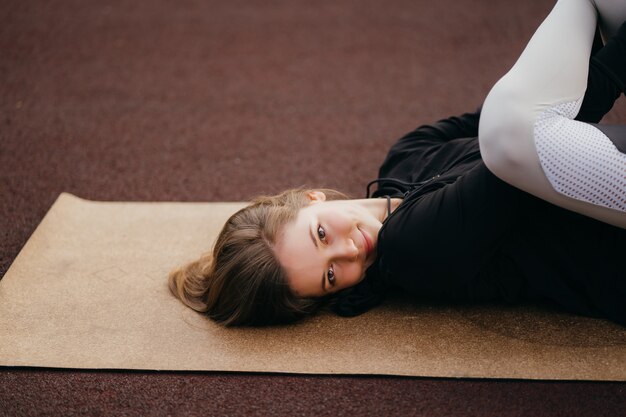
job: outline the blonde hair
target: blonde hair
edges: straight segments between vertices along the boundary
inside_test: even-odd
[[[202,255],[199,259],[171,272],[169,276],[169,286],[172,293],[190,308],[203,313],[225,326],[242,325],[261,325],[291,322],[313,312],[321,306],[325,299],[299,298],[290,290],[285,272],[277,259],[273,249],[277,237],[283,227],[295,219],[299,210],[309,204],[308,189],[292,189],[275,196],[264,196],[254,199],[251,204],[232,215],[222,229],[211,252]],[[328,200],[349,199],[346,195],[334,190],[322,189]]]

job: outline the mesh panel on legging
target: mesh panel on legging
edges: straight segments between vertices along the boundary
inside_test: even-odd
[[[558,192],[572,198],[626,212],[626,154],[621,153],[607,136],[595,127],[585,123],[573,120],[580,106],[580,100],[560,104],[549,108],[541,113],[534,124],[534,140],[542,168],[552,187]]]

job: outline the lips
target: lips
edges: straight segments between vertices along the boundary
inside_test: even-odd
[[[372,252],[373,246],[371,241],[365,232],[363,232],[360,228],[359,230],[363,236],[366,252],[366,258]]]

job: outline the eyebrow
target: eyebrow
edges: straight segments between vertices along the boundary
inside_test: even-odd
[[[314,235],[312,227],[309,228],[309,233],[312,241],[316,248],[316,249],[318,248],[318,244],[316,239]]]
[[[309,234],[314,245],[315,245],[316,249],[318,248],[318,244],[313,232],[313,228],[311,226],[309,229]],[[326,286],[326,273],[327,272],[323,271],[322,276],[321,286],[323,291],[327,293]]]

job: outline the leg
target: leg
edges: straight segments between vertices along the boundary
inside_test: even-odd
[[[589,58],[596,26],[596,10],[591,0],[560,0],[537,30],[513,68],[493,87],[483,106],[479,129],[479,139],[482,156],[491,171],[506,182],[554,204],[626,229],[626,155],[618,151],[607,136],[595,127],[572,120],[578,112],[586,86]],[[601,21],[608,22],[604,33],[609,33],[617,20],[626,20],[626,3],[620,0],[599,0]],[[603,20],[603,11],[607,3],[621,14]]]

